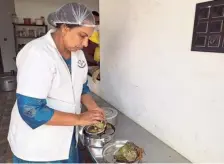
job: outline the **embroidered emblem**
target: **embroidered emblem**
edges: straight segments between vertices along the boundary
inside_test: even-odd
[[[84,68],[86,65],[85,61],[81,60],[78,60],[78,65],[80,68]]]
[[[34,107],[26,105],[24,105],[24,111],[23,111],[26,116],[30,118],[34,118],[36,114],[37,111],[36,110]]]

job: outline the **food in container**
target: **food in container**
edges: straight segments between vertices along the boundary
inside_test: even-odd
[[[101,121],[101,122],[95,124],[91,126],[87,129],[88,132],[93,134],[97,134],[101,133],[105,130],[106,126],[106,122],[105,121]]]
[[[137,161],[142,160],[143,156],[144,150],[136,145],[132,142],[128,142],[123,146],[115,153],[114,158],[115,158],[117,162],[126,163],[132,163]]]
[[[108,143],[104,146],[102,154],[103,156],[104,162],[109,163],[137,163],[141,162],[143,158],[144,150],[132,142],[131,141],[123,140],[116,140],[116,141]]]

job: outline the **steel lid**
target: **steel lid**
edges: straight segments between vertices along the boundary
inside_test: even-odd
[[[116,109],[109,107],[103,107],[101,108],[105,111],[105,115],[106,119],[110,119],[116,117],[118,115],[118,111]]]

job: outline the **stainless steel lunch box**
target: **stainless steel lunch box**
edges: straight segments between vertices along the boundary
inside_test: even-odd
[[[85,132],[85,131],[87,128],[87,126],[80,128],[79,134],[81,137],[81,138],[83,141],[84,146],[94,147],[95,148],[100,148],[104,147],[104,145],[108,143],[114,139],[115,129],[115,127],[111,124],[113,131],[114,132],[108,133],[106,132],[102,134],[98,135],[90,135]]]

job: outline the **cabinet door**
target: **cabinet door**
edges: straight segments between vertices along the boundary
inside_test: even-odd
[[[16,56],[15,49],[15,44],[13,27],[11,15],[15,12],[14,0],[0,0],[0,41],[1,52],[4,70],[5,72],[9,72],[10,70],[14,70],[16,69],[16,65],[14,60],[12,58]]]

